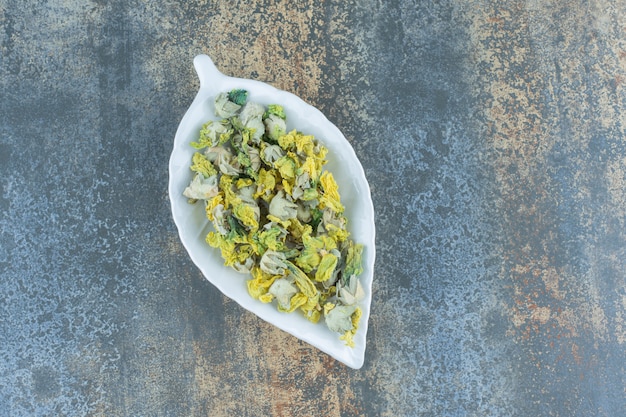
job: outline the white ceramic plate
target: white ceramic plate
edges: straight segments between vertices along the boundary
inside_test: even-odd
[[[205,55],[199,55],[193,60],[200,82],[200,89],[178,127],[169,164],[169,192],[174,220],[178,228],[180,238],[191,258],[206,278],[224,294],[261,318],[319,349],[352,368],[358,369],[363,366],[372,292],[372,284],[375,255],[375,236],[374,213],[369,187],[362,167],[352,147],[339,130],[319,111],[296,96],[258,81],[229,77],[219,72],[209,57]],[[235,88],[244,89],[249,92],[248,100],[264,104],[281,104],[287,113],[288,130],[296,129],[306,134],[312,134],[329,149],[328,162],[325,168],[332,172],[338,184],[342,202],[346,209],[345,214],[348,219],[348,228],[354,241],[364,245],[363,263],[364,271],[360,278],[366,295],[359,305],[363,312],[359,328],[354,338],[355,346],[351,348],[344,345],[338,334],[331,332],[321,321],[314,325],[296,312],[289,314],[279,312],[273,304],[264,304],[252,298],[247,292],[246,281],[249,277],[224,266],[219,251],[205,243],[205,237],[212,227],[205,215],[203,204],[189,204],[182,193],[191,180],[190,162],[194,149],[190,146],[191,142],[197,140],[201,127],[206,121],[219,119],[214,115],[213,99],[218,94]]]

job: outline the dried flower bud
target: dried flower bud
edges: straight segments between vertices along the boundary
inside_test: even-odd
[[[216,115],[223,118],[229,118],[237,114],[241,107],[241,106],[229,100],[228,94],[224,93],[219,93],[216,97],[214,102]]]
[[[284,191],[280,190],[273,198],[270,203],[269,210],[270,214],[282,220],[288,220],[297,217],[297,206],[294,202],[289,200],[285,195]]]

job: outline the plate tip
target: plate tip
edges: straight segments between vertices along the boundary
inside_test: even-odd
[[[194,57],[193,61],[194,67],[198,76],[200,82],[200,86],[203,87],[210,85],[210,82],[216,78],[222,75],[215,65],[212,59],[208,55],[204,54],[199,54]]]
[[[363,359],[359,359],[352,363],[346,363],[347,366],[354,370],[359,370],[363,367],[364,361]]]

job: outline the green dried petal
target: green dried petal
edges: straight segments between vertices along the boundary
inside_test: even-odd
[[[244,105],[246,102],[248,97],[248,93],[246,90],[240,89],[232,89],[228,94],[228,99],[234,103],[240,106]]]
[[[300,198],[301,200],[306,201],[311,201],[316,199],[320,196],[319,195],[318,191],[314,188],[308,188],[303,191],[303,194]],[[318,225],[319,223],[319,219],[321,219],[321,213],[318,219]]]

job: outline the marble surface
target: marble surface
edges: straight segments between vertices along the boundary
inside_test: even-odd
[[[616,416],[626,409],[626,16],[625,1],[341,1],[156,1],[0,0],[0,405],[0,416]],[[199,86],[191,61],[196,54],[208,53],[224,74],[261,80],[296,94],[322,110],[346,135],[366,170],[376,211],[377,257],[367,353],[362,370],[353,371],[299,340],[261,321],[225,297],[204,279],[182,248],[169,212],[167,164],[176,128]]]

